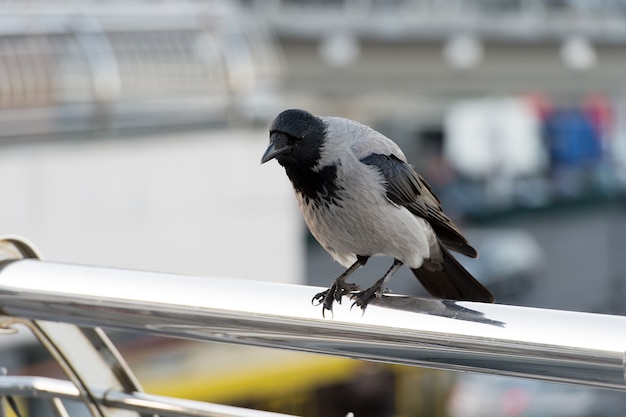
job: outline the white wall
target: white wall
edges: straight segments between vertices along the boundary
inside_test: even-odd
[[[297,283],[304,280],[302,223],[286,176],[277,162],[260,165],[260,158],[268,142],[266,130],[251,131],[213,131],[173,134],[151,138],[110,139],[12,145],[0,147],[0,176],[3,180],[0,210],[0,233],[15,233],[30,239],[48,260],[211,276],[224,276]]]

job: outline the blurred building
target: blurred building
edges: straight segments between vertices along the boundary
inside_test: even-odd
[[[275,113],[278,100],[277,89],[284,72],[282,54],[267,24],[222,3],[187,2],[167,3],[135,2],[33,2],[6,4],[0,11],[0,146],[0,171],[12,181],[5,191],[0,217],[0,230],[30,237],[52,259],[205,275],[220,275],[296,282],[302,279],[299,218],[291,202],[291,191],[273,186],[277,169],[260,170],[258,162],[266,141],[263,132],[251,128],[257,120],[265,121]],[[269,255],[268,236],[275,236],[286,260],[277,267]],[[232,121],[245,128],[234,131],[226,129]],[[247,263],[237,262],[240,253],[249,253]],[[257,211],[245,212],[253,200]],[[242,164],[238,169],[230,165],[231,160]]]
[[[242,1],[248,11],[266,20],[281,42],[289,68],[285,85],[286,92],[332,99],[338,103],[336,111],[347,113],[361,109],[369,110],[371,117],[382,114],[414,111],[417,105],[436,107],[443,100],[452,100],[459,97],[493,95],[519,95],[534,91],[570,98],[593,91],[620,94],[623,87],[624,45],[626,41],[626,6],[623,2],[535,1],[484,1],[462,2],[453,0],[357,1],[276,1]]]

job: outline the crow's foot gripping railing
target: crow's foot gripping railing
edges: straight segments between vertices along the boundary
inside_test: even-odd
[[[335,307],[333,319],[323,319],[320,309],[312,306],[310,300],[320,289],[311,287],[217,278],[208,278],[46,262],[34,259],[36,252],[24,240],[7,238],[0,242],[0,250],[7,254],[0,270],[0,310],[4,315],[2,323],[7,330],[13,322],[26,323],[60,363],[75,388],[76,396],[86,402],[93,416],[168,414],[158,408],[142,409],[124,407],[112,399],[146,398],[123,360],[99,327],[169,336],[288,349],[392,363],[517,376],[625,390],[626,317],[465,302],[446,301],[389,295],[371,304],[363,315],[359,309],[350,310],[348,301]],[[218,416],[236,416],[241,414],[185,414],[180,411],[177,415]]]

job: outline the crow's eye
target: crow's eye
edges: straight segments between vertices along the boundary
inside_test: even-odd
[[[292,146],[298,143],[302,138],[291,135],[288,135],[288,143],[291,147]]]

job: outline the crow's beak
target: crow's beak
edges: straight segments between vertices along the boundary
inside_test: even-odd
[[[264,163],[273,159],[291,150],[293,146],[291,146],[286,143],[281,143],[284,141],[272,141],[266,150],[261,159],[261,163]]]

